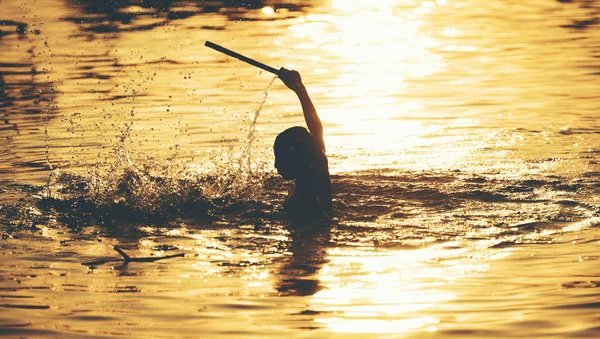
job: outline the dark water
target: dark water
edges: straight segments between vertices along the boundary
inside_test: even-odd
[[[0,335],[8,337],[380,337],[531,338],[598,337],[600,214],[600,137],[599,110],[600,4],[596,1],[396,1],[331,1],[139,1],[40,1],[30,4],[11,1],[0,2],[0,144]],[[290,186],[273,171],[272,141],[279,131],[303,123],[298,101],[272,76],[202,46],[208,39],[272,65],[299,69],[323,120],[338,217],[330,223],[293,224],[280,208]],[[185,255],[151,262],[124,262],[113,246],[136,258]]]

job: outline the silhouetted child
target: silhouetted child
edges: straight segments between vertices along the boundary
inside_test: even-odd
[[[284,209],[295,219],[312,219],[331,218],[333,213],[332,206],[332,197],[331,182],[328,167],[328,161],[325,149],[322,124],[298,72],[281,68],[279,77],[285,85],[296,93],[301,103],[305,119],[308,129],[298,126],[289,128],[278,135],[274,144],[275,166],[279,174],[286,180],[295,179],[295,183],[284,203]]]

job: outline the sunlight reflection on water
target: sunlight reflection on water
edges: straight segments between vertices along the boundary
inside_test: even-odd
[[[333,14],[310,14],[290,27],[294,38],[301,40],[294,48],[328,51],[338,62],[336,74],[322,91],[323,84],[317,85],[315,91],[339,103],[338,107],[326,107],[320,110],[323,121],[334,124],[331,135],[326,141],[334,153],[342,152],[341,157],[348,159],[340,163],[334,161],[334,173],[337,167],[343,171],[354,171],[359,169],[397,166],[402,161],[404,167],[421,168],[458,165],[461,160],[483,146],[483,142],[472,142],[470,146],[461,146],[437,155],[427,154],[426,158],[412,155],[410,150],[428,148],[440,142],[436,139],[431,146],[424,137],[444,133],[444,129],[478,125],[474,119],[466,123],[427,123],[409,118],[422,115],[425,108],[418,101],[406,100],[406,79],[416,79],[431,76],[443,68],[442,57],[431,50],[438,44],[423,27],[435,3],[427,1],[412,12],[398,6],[398,1],[355,2],[343,1],[334,1],[331,5]],[[459,145],[468,138],[456,135],[442,141],[446,145]],[[358,158],[354,155],[366,151],[370,156]],[[307,45],[306,38],[313,42]],[[446,2],[437,2],[442,6]]]
[[[427,310],[444,308],[444,304],[449,303],[461,297],[448,286],[470,277],[483,276],[490,265],[485,261],[492,258],[499,259],[508,255],[510,251],[486,252],[487,259],[480,256],[484,253],[472,252],[468,248],[446,249],[451,243],[424,249],[373,251],[363,249],[337,248],[328,251],[329,262],[320,270],[319,279],[326,285],[325,289],[315,294],[311,301],[311,309],[334,313],[332,316],[319,317],[314,321],[326,325],[331,331],[346,333],[405,333],[424,328],[428,331],[435,331],[440,319],[434,316],[428,315]],[[480,257],[478,262],[471,261],[472,257]]]

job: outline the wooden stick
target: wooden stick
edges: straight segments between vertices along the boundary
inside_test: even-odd
[[[101,260],[90,262],[85,262],[81,265],[90,266],[95,266],[104,264],[108,262],[117,262],[122,261],[126,264],[130,262],[153,262],[164,259],[168,259],[178,257],[184,257],[185,254],[183,253],[158,257],[150,257],[132,258],[126,254],[123,250],[116,246],[112,248],[124,257],[121,259],[113,259]]]
[[[124,261],[129,261],[130,259],[130,257],[123,251],[119,248],[119,247],[115,246],[112,248],[124,257]]]
[[[279,76],[279,70],[267,65],[252,59],[230,50],[219,45],[213,43],[209,41],[205,41],[205,46],[240,60],[257,67],[272,73]]]

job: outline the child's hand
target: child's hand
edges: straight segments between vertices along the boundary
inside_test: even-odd
[[[299,73],[297,71],[291,70],[286,69],[282,67],[279,71],[279,77],[286,86],[295,92],[305,87],[302,83],[301,77]]]

